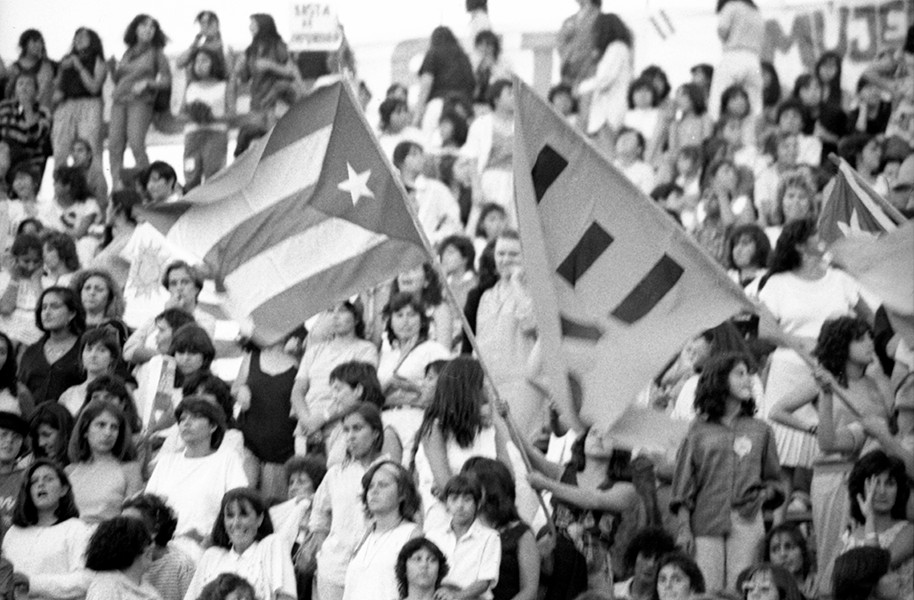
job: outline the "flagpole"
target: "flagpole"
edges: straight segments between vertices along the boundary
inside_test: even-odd
[[[503,401],[498,392],[493,379],[482,357],[476,338],[464,313],[453,291],[447,283],[446,275],[419,220],[416,208],[408,199],[408,195],[400,177],[392,177],[404,200],[407,210],[431,260],[429,261],[435,270],[441,283],[445,297],[451,309],[459,315],[461,326],[477,356],[486,378],[492,383],[492,388],[497,406],[504,407],[504,419],[513,443],[518,449],[524,464],[528,471],[533,472],[533,467],[520,434],[508,408],[507,403]],[[392,173],[396,173],[390,159],[380,146],[376,136],[371,135],[372,142],[385,165]],[[540,492],[534,490],[548,522],[551,532],[555,535],[556,529],[552,517]],[[344,75],[342,87],[356,107],[360,106],[354,93],[351,79]],[[362,110],[356,110],[358,116],[369,130],[371,129]]]

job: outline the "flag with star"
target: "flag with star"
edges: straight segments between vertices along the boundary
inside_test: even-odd
[[[872,237],[894,229],[906,219],[889,204],[842,158],[835,157],[838,167],[838,172],[834,179],[824,191],[825,202],[820,215],[818,223],[820,238],[828,244],[846,237]]]
[[[556,403],[567,416],[578,413],[583,421],[610,427],[656,374],[690,338],[741,311],[753,309],[751,302],[715,261],[692,241],[679,226],[517,77],[515,81],[515,131],[513,156],[516,204],[527,277],[536,315],[548,385]]]
[[[171,242],[206,264],[228,293],[228,309],[238,321],[251,327],[255,341],[268,344],[278,341],[309,317],[342,300],[424,262],[428,256],[407,204],[406,196],[380,150],[349,87],[343,82],[319,89],[291,108],[263,139],[257,141],[237,161],[177,202],[156,206],[144,212],[147,219]]]

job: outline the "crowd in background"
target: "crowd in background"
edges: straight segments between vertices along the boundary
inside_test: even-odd
[[[343,600],[583,599],[682,600],[693,598],[898,600],[914,598],[914,351],[894,330],[879,300],[829,261],[816,224],[840,156],[905,219],[914,217],[914,29],[901,48],[885,48],[854,83],[842,76],[842,53],[829,50],[793,82],[781,82],[774,66],[762,60],[764,18],[751,0],[718,0],[719,63],[694,65],[688,82],[673,90],[661,65],[634,71],[638,42],[622,19],[590,0],[560,25],[556,38],[561,78],[549,91],[547,101],[771,313],[784,333],[770,340],[750,315],[740,315],[698,335],[649,383],[637,401],[689,426],[677,451],[620,447],[602,426],[578,430],[554,406],[539,378],[536,327],[513,200],[514,95],[511,74],[483,0],[467,0],[471,34],[463,41],[446,25],[433,29],[418,74],[418,89],[396,81],[369,118],[439,259],[329,308],[269,347],[240,339],[241,366],[231,382],[214,375],[213,363],[226,349],[215,340],[216,319],[199,300],[205,282],[197,266],[175,260],[160,275],[169,299],[146,320],[125,319],[128,257],[141,206],[174,201],[227,166],[231,139],[238,157],[311,89],[342,79],[367,108],[372,94],[358,79],[356,57],[345,41],[337,53],[290,52],[270,15],[251,15],[251,44],[238,56],[224,48],[217,13],[200,12],[197,35],[181,53],[165,52],[167,38],[154,17],[141,13],[126,27],[122,59],[106,60],[101,38],[88,26],[77,29],[68,55],[48,58],[40,30],[22,32],[17,59],[1,68],[0,137],[0,594],[3,598]],[[147,159],[146,138],[152,126],[183,135],[183,182],[172,165]],[[180,113],[170,114],[173,68],[187,72]],[[39,200],[44,170],[52,163],[53,194]],[[101,167],[107,149],[111,181]],[[136,166],[123,167],[128,147]]]

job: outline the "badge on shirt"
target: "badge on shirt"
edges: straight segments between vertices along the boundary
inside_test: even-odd
[[[739,436],[735,438],[733,448],[739,458],[744,458],[751,452],[752,446],[751,440],[746,436]]]

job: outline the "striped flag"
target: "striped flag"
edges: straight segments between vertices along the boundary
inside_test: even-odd
[[[178,202],[157,206],[146,212],[147,220],[163,233],[168,241],[205,263],[227,292],[229,312],[241,323],[251,326],[255,341],[269,344],[281,339],[310,316],[344,299],[428,260],[422,239],[417,231],[401,186],[397,183],[348,87],[339,83],[318,90],[291,108],[268,134],[229,167]]]
[[[826,189],[824,195],[826,199],[818,223],[820,238],[829,244],[845,237],[864,236],[871,236],[895,229],[900,223],[904,222],[904,218],[890,205],[843,159],[837,158],[838,173]]]
[[[553,397],[567,415],[573,415],[578,404],[582,420],[608,426],[618,419],[643,387],[691,337],[752,306],[738,285],[666,215],[519,79],[515,78],[515,124],[514,155],[515,197],[528,280],[538,322],[538,338],[543,347],[544,363]]]

